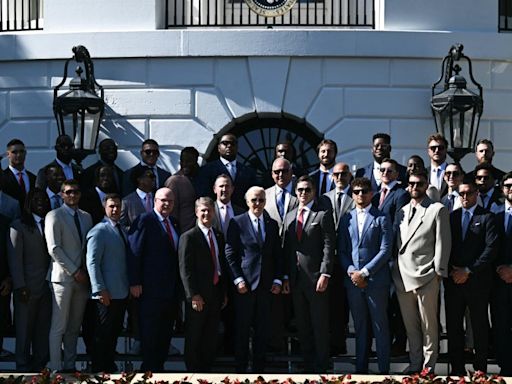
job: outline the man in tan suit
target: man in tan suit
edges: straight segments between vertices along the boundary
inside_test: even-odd
[[[52,259],[47,278],[50,282],[53,303],[52,316],[49,340],[50,348],[50,357],[49,368],[63,372],[75,372],[76,349],[79,333],[86,304],[89,297],[89,279],[86,271],[85,262],[86,234],[92,227],[92,218],[88,213],[79,209],[78,205],[81,195],[79,185],[76,180],[66,180],[61,186],[61,196],[64,202],[62,206],[49,212],[45,219],[45,236],[49,253]],[[64,347],[64,363],[61,359],[61,343]]]
[[[397,212],[394,223],[397,240],[397,246],[398,254],[393,266],[392,274],[409,342],[409,348],[410,366],[406,369],[406,373],[419,372],[424,367],[434,370],[438,354],[438,298],[441,279],[447,276],[451,245],[451,236],[448,210],[440,203],[434,203],[425,195],[428,188],[428,179],[426,173],[418,171],[410,173],[408,183],[412,201]]]

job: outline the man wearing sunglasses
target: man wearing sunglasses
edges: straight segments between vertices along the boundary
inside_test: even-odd
[[[293,301],[299,334],[299,339],[304,358],[305,372],[311,373],[326,372],[329,367],[329,312],[328,287],[331,274],[335,247],[335,233],[333,217],[330,211],[323,210],[315,201],[316,192],[313,180],[308,176],[302,176],[297,180],[296,195],[300,205],[288,213],[283,224],[284,237],[285,273],[288,278],[283,282],[283,293],[291,293]]]
[[[131,175],[134,170],[140,167],[149,167],[153,172],[156,178],[155,181],[155,188],[157,189],[163,187],[165,182],[171,175],[169,172],[156,165],[160,154],[158,143],[152,139],[147,139],[143,141],[140,152],[141,159],[140,163],[129,169],[123,174],[123,196],[126,196],[137,188],[133,183]]]
[[[427,140],[427,149],[430,160],[430,165],[427,169],[429,176],[429,183],[438,189],[441,199],[447,192],[447,185],[443,178],[447,165],[446,159],[448,143],[446,139],[442,134],[437,133],[430,136]]]
[[[505,376],[512,376],[512,355],[510,352],[510,347],[512,340],[511,323],[512,325],[512,214],[512,171],[503,176],[501,183],[501,187],[505,200],[502,211],[496,215],[497,228],[500,234],[501,238],[500,250],[498,255],[495,282],[494,299],[491,305],[491,312],[494,308],[493,327],[495,338],[494,340],[496,352],[496,356],[501,369],[500,375]]]
[[[490,210],[494,203],[497,205],[501,204],[501,198],[502,194],[500,188],[496,186],[492,165],[487,163],[483,163],[476,166],[474,171],[475,179],[475,183],[478,189],[478,205],[482,206],[485,210]]]
[[[441,199],[441,203],[447,207],[450,213],[457,209],[461,207],[461,202],[459,197],[458,190],[459,185],[463,182],[465,176],[464,172],[460,163],[451,163],[447,165],[444,175],[444,180],[448,187],[447,194]]]
[[[447,332],[448,338],[448,351],[452,371],[450,375],[465,375],[464,346],[464,313],[468,307],[472,326],[475,331],[473,335],[475,352],[473,364],[474,369],[486,372],[487,368],[489,326],[488,315],[489,296],[493,281],[494,262],[498,253],[499,242],[497,229],[494,215],[477,204],[478,192],[476,185],[471,182],[463,182],[458,189],[462,208],[454,211],[450,216],[450,221],[452,233],[452,244],[449,262],[449,276],[444,281]]]
[[[345,273],[345,283],[356,332],[356,373],[367,374],[369,358],[368,331],[371,326],[376,339],[379,374],[388,374],[390,366],[390,340],[387,310],[389,291],[391,281],[388,261],[390,257],[393,239],[391,223],[388,216],[371,205],[372,200],[371,181],[366,178],[356,178],[352,183],[352,195],[356,208],[352,210],[342,218],[338,230],[338,239],[337,243],[338,257]]]
[[[409,353],[410,365],[404,372],[409,373],[419,372],[424,368],[434,370],[438,355],[439,343],[438,320],[438,298],[440,285],[442,277],[447,277],[451,243],[451,236],[448,210],[440,203],[435,203],[427,197],[426,193],[429,185],[427,174],[421,171],[410,173],[408,183],[411,197],[411,201],[397,212],[394,223],[394,229],[396,236],[397,253],[392,270],[392,276],[396,289],[409,343]]]
[[[278,295],[281,291],[283,275],[282,274],[283,265],[278,223],[264,210],[266,202],[265,191],[262,187],[253,186],[246,193],[246,201],[249,211],[230,219],[227,233],[225,254],[236,290],[234,299],[235,303],[235,357],[237,374],[247,372],[247,367],[249,355],[249,338],[251,325],[254,325],[253,350],[253,373],[260,373],[264,371],[266,342],[270,332],[269,328],[273,322],[271,320],[271,295]]]
[[[61,187],[61,194],[64,204],[48,213],[45,219],[45,236],[49,253],[52,259],[48,273],[48,279],[51,284],[52,299],[53,303],[51,326],[49,338],[50,352],[50,361],[48,365],[49,369],[65,372],[75,372],[76,349],[79,333],[86,304],[89,297],[89,281],[85,264],[86,235],[92,227],[92,218],[88,213],[78,208],[81,195],[78,180],[65,180]],[[61,347],[62,343],[64,348],[64,362],[61,358]]]

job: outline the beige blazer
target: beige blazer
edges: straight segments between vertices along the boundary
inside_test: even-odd
[[[278,209],[276,200],[277,190],[276,185],[266,189],[265,192],[266,198],[265,209],[269,214],[271,218],[278,222],[281,234],[282,230],[283,221],[279,214],[279,210]],[[298,201],[296,197],[291,194],[290,195],[289,203],[285,211],[285,217],[288,212],[294,209],[298,206]],[[294,183],[292,189],[294,189],[295,185]]]
[[[81,242],[75,224],[73,216],[68,213],[63,205],[62,206],[49,212],[45,218],[45,235],[48,251],[52,260],[48,271],[47,280],[53,282],[69,282],[73,281],[73,274],[81,267],[85,267],[86,243],[86,236],[88,232],[92,227],[92,219],[89,213],[82,210],[78,210],[80,219],[82,236]]]
[[[451,248],[451,235],[448,209],[440,203],[434,203],[426,196],[421,204],[416,207],[417,211],[409,224],[408,222],[413,207],[410,203],[405,206],[396,214],[395,221],[398,254],[392,269],[392,275],[396,286],[408,292],[423,286],[438,276],[447,277],[449,259]]]

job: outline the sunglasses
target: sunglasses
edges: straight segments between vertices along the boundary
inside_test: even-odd
[[[434,146],[429,146],[429,149],[433,152],[435,152],[437,150],[442,151],[446,149],[447,148],[443,145],[432,145]]]
[[[63,192],[64,194],[69,196],[72,195],[77,195],[81,193],[82,192],[78,189],[68,189]]]
[[[390,173],[394,173],[395,171],[394,169],[388,168],[380,168],[380,172],[383,174]]]
[[[333,172],[332,176],[333,175],[335,177],[344,177],[348,175],[350,173],[347,171],[342,171],[340,172]]]
[[[255,202],[261,203],[265,202],[265,199],[263,198],[254,198],[250,200],[253,203],[257,203]]]
[[[159,150],[151,150],[147,149],[149,150],[144,150],[143,152],[144,154],[149,156],[150,155],[157,155],[159,154]]]
[[[447,177],[454,176],[452,177],[457,177],[461,175],[461,172],[457,171],[446,171],[445,174]]]
[[[236,145],[236,141],[221,141],[220,144],[224,146],[232,145],[232,146]]]
[[[305,188],[297,188],[297,192],[300,194],[300,193],[304,193],[308,194],[312,192],[312,189],[309,187]]]
[[[289,172],[291,170],[289,169],[278,169],[276,170],[272,170],[273,174],[278,175],[282,173],[285,174]]]
[[[355,189],[351,192],[356,195],[363,194],[363,195],[369,193],[369,189]]]
[[[420,181],[418,182],[408,182],[408,185],[412,187],[418,186],[416,187],[421,187],[425,186],[425,182]]]
[[[512,184],[504,184],[503,187],[507,189],[511,189],[512,188]]]
[[[490,176],[486,175],[480,175],[475,176],[476,181],[477,180],[481,180],[485,181],[489,180]]]
[[[478,191],[471,191],[467,192],[459,192],[459,194],[461,197],[465,197],[470,196],[476,193]]]

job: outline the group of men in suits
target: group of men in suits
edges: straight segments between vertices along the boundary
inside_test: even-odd
[[[174,176],[156,165],[160,154],[157,141],[145,139],[140,150],[141,162],[124,173],[116,166],[117,146],[111,138],[100,142],[99,161],[83,171],[72,162],[73,143],[67,135],[56,138],[56,159],[38,172],[37,178],[24,168],[26,149],[17,138],[6,145],[9,164],[1,179],[2,215],[18,217],[22,207],[25,214],[11,226],[8,244],[18,333],[16,349],[18,369],[40,368],[47,363],[55,370],[70,371],[75,367],[76,345],[87,301],[92,309],[92,370],[113,372],[115,345],[130,297],[139,299],[131,314],[136,316],[145,370],[163,371],[183,289],[185,296],[185,362],[190,371],[210,371],[217,348],[219,322],[224,320],[225,343],[233,343],[237,372],[264,371],[267,345],[273,339],[280,341],[293,307],[306,372],[326,372],[331,352],[344,353],[349,307],[356,326],[356,371],[368,372],[369,340],[375,336],[379,371],[387,374],[392,350],[395,346],[405,349],[405,339],[409,340],[410,372],[435,367],[439,343],[438,300],[441,283],[444,279],[449,350],[454,373],[463,373],[463,314],[468,306],[472,323],[478,330],[487,328],[487,308],[493,279],[499,296],[506,302],[511,279],[507,255],[498,244],[508,242],[512,177],[504,177],[497,187],[497,170],[492,164],[492,143],[483,140],[476,146],[479,163],[471,177],[464,177],[461,165],[446,163],[447,142],[441,135],[432,135],[427,140],[431,167],[422,166],[406,174],[406,168],[391,158],[391,137],[381,133],[374,135],[372,145],[373,162],[357,170],[354,181],[348,164],[335,162],[338,151],[336,141],[325,139],[317,146],[319,168],[310,175],[298,175],[284,143],[279,143],[271,171],[272,187],[260,188],[254,170],[237,161],[238,139],[232,134],[221,135],[217,148],[219,158],[199,168],[197,149],[185,148],[180,157],[180,171]],[[486,370],[488,335],[482,331],[475,335],[475,368]],[[494,330],[509,335],[511,315],[499,305],[493,305]],[[53,310],[39,313],[41,326],[36,330],[25,320],[51,299]],[[496,345],[504,373],[512,370],[503,342]],[[505,196],[503,219],[488,212],[498,209],[501,195]],[[252,361],[249,362],[248,343],[251,326],[254,330]],[[0,293],[9,288],[0,280]],[[45,278],[51,283],[43,289]]]

